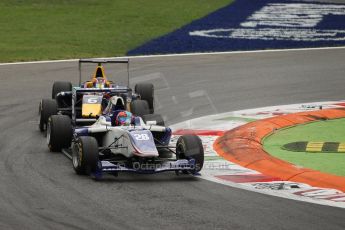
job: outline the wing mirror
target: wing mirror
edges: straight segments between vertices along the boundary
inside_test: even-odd
[[[158,123],[155,121],[147,121],[146,124],[151,126],[152,125],[156,125]]]

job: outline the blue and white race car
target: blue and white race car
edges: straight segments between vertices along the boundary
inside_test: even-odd
[[[99,116],[96,122],[89,126],[72,126],[73,123],[68,115],[54,115],[49,118],[47,129],[47,142],[51,151],[61,151],[72,159],[74,169],[77,174],[84,174],[93,175],[96,179],[101,178],[104,173],[116,175],[120,172],[151,173],[156,173],[168,171],[196,174],[202,169],[204,161],[204,152],[201,140],[198,136],[192,135],[187,135],[179,137],[176,146],[169,146],[170,139],[172,134],[171,129],[157,124],[160,119],[153,115],[151,120],[144,121],[141,117],[135,116],[129,111],[116,109],[125,101],[119,96],[113,96],[103,114]]]

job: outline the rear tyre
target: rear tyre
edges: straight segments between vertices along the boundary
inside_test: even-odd
[[[139,97],[143,100],[146,100],[148,103],[150,111],[150,114],[153,114],[154,112],[154,88],[153,84],[149,83],[140,83],[135,85],[135,92],[141,96]]]
[[[47,126],[48,118],[52,115],[56,115],[57,113],[57,104],[55,100],[51,99],[42,99],[39,105],[39,117],[40,115],[39,122],[39,130],[42,132],[46,130]]]
[[[147,115],[143,115],[143,117],[142,117],[145,123],[148,121],[156,121],[156,125],[163,126],[165,126],[165,123],[162,116],[159,114],[145,114]]]
[[[134,115],[142,117],[147,114],[150,114],[150,111],[149,106],[147,101],[143,100],[133,100],[130,105],[131,111]]]
[[[204,162],[204,150],[203,148],[201,139],[197,136],[193,135],[186,135],[179,137],[179,138],[176,145],[176,155],[177,159],[188,159],[186,160],[194,159],[195,161],[195,167],[193,170],[189,170],[190,173],[194,174],[198,172],[202,169]]]
[[[55,82],[54,83],[52,89],[52,99],[55,99],[57,94],[61,92],[72,91],[72,86],[71,82],[59,81]]]
[[[99,158],[98,145],[97,141],[94,137],[88,136],[81,136],[73,143],[72,150],[72,159],[73,167],[76,173],[80,175],[87,175],[91,173],[96,172],[98,167],[99,162]]]
[[[51,152],[56,152],[61,151],[62,148],[66,148],[70,147],[72,139],[72,126],[70,117],[66,115],[51,115],[48,121],[47,130],[47,143],[49,148]]]

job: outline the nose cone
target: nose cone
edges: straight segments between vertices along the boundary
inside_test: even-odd
[[[151,132],[148,130],[135,130],[137,131],[132,131],[129,133],[130,135],[132,145],[135,151],[134,150],[133,154],[140,157],[155,157],[159,156],[157,149],[154,142],[154,139]]]

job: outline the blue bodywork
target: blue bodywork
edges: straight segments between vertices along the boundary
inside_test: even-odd
[[[93,174],[96,178],[101,178],[104,173],[130,172],[142,174],[152,174],[170,171],[175,171],[175,172],[183,170],[192,171],[196,168],[195,159],[181,159],[177,160],[169,159],[162,161],[161,160],[155,161],[152,158],[151,161],[143,162],[134,162],[132,166],[130,167],[125,163],[104,159],[105,160],[100,159],[97,169]],[[151,131],[147,129],[141,128],[143,129],[133,128],[134,129],[129,128],[127,131],[133,145],[138,152],[157,152],[156,144],[153,136]],[[170,128],[166,127],[166,131],[159,135],[160,139],[158,141],[161,146],[168,146],[172,135],[172,132]],[[89,127],[80,127],[74,129],[74,137],[76,138],[79,136],[87,136],[92,135],[89,131]]]
[[[97,169],[93,174],[96,178],[101,178],[103,175],[103,173],[108,173],[129,172],[143,174],[152,174],[170,171],[193,170],[195,169],[195,160],[193,159],[185,160],[187,159],[182,159],[180,160],[172,161],[167,161],[160,163],[155,163],[149,164],[151,163],[143,164],[138,164],[132,168],[129,168],[124,165],[122,165],[119,163],[115,164],[108,161],[100,161],[100,163]]]
[[[140,153],[144,152],[149,153],[157,154],[157,149],[154,142],[154,139],[151,132],[148,130],[144,130],[146,129],[142,130],[130,130],[129,132],[129,136],[131,140],[131,142],[135,149]]]

